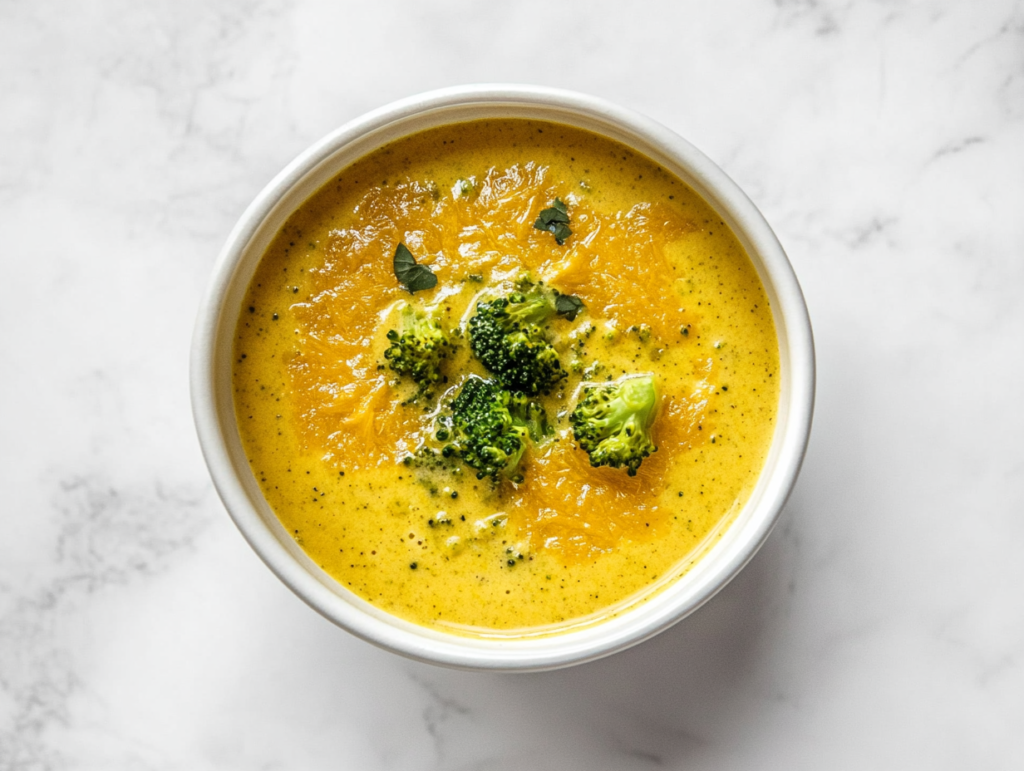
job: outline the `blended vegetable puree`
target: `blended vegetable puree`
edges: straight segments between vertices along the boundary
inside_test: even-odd
[[[517,636],[553,633],[602,620],[643,599],[684,573],[727,527],[753,490],[769,449],[778,404],[779,356],[771,309],[756,271],[735,236],[698,194],[650,160],[606,138],[562,125],[521,120],[489,120],[434,129],[390,144],[342,171],[291,215],[264,255],[249,287],[237,325],[233,377],[237,421],[251,468],[277,518],[312,560],[351,592],[389,613],[426,626],[468,635]],[[446,415],[467,379],[494,377],[473,352],[469,321],[479,306],[529,285],[557,300],[558,312],[539,331],[553,347],[565,375],[547,392],[530,396],[549,421],[545,435],[529,440],[514,473],[484,474],[446,450]],[[573,430],[572,415],[588,385],[620,383],[635,376],[651,376],[658,395],[649,436],[656,448],[635,468],[593,465]],[[450,338],[437,383],[425,388],[395,368],[390,348],[403,328],[403,311],[432,319]]]

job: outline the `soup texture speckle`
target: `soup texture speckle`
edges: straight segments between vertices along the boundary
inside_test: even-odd
[[[779,355],[771,309],[755,268],[728,227],[692,189],[648,159],[604,137],[561,125],[523,120],[490,120],[438,128],[391,143],[342,171],[291,215],[264,255],[246,293],[234,341],[233,383],[238,430],[253,473],[278,520],[312,560],[344,587],[390,614],[450,632],[493,637],[548,634],[597,622],[646,598],[685,572],[729,525],[754,488],[771,443],[778,404]],[[476,469],[445,454],[445,415],[469,378],[494,378],[473,352],[468,326],[479,305],[531,286],[573,308],[544,322],[543,332],[565,373],[548,392],[530,396],[549,421],[546,435],[528,440],[515,474],[479,475]],[[594,465],[574,433],[571,416],[586,388],[650,376],[658,394],[649,437],[656,448],[634,470]],[[452,342],[436,385],[425,390],[396,370],[389,349],[402,326],[403,312],[433,317]],[[412,292],[396,276],[395,256],[401,244],[436,280],[436,286]],[[556,201],[570,235],[540,226]]]

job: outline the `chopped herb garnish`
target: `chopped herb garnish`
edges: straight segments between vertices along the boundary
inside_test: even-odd
[[[579,312],[583,310],[584,304],[578,297],[570,295],[558,294],[555,299],[556,313],[570,321],[575,320]]]
[[[567,207],[560,199],[556,198],[553,203],[552,207],[542,210],[534,225],[535,229],[551,232],[559,245],[564,245],[565,240],[573,234],[568,226],[569,220]]]
[[[395,252],[393,264],[395,276],[411,293],[434,288],[438,280],[428,266],[418,264],[410,251],[404,244],[400,243]]]

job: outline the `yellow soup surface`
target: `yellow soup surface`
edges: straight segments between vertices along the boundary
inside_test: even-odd
[[[282,524],[314,562],[349,590],[381,609],[420,624],[468,635],[505,636],[545,634],[598,621],[642,600],[686,571],[726,528],[756,485],[770,445],[778,403],[779,357],[772,312],[756,271],[731,230],[692,189],[648,159],[613,141],[571,127],[535,121],[489,120],[434,129],[390,144],[345,169],[289,218],[258,265],[237,323],[233,376],[237,421],[254,476]],[[402,462],[419,448],[436,446],[436,418],[468,375],[488,375],[472,355],[465,329],[478,301],[506,293],[526,275],[585,304],[577,318],[552,320],[549,333],[568,376],[551,394],[538,397],[556,430],[552,441],[529,447],[521,465],[522,481],[478,479],[473,469],[433,470]],[[641,373],[654,375],[660,398],[652,435],[657,447],[632,477],[622,469],[592,466],[573,436],[568,419],[583,384]],[[384,353],[404,305],[433,310],[456,336],[447,381],[430,400],[390,369]],[[412,294],[396,279],[392,260],[400,242],[438,277],[437,287]],[[557,197],[567,206],[572,234],[563,244],[533,224]]]

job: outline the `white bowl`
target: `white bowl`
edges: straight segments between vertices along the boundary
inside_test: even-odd
[[[813,407],[815,370],[811,327],[800,287],[781,245],[756,207],[725,173],[688,142],[656,122],[597,98],[554,89],[517,85],[480,85],[444,89],[405,99],[358,118],[318,141],[290,164],[256,197],[226,240],[198,316],[191,357],[191,396],[199,439],[216,488],[239,530],[271,570],[306,603],[346,630],[377,645],[418,660],[467,669],[536,671],[561,667],[592,660],[632,646],[660,632],[700,607],[741,570],[769,535],[796,480],[808,441]],[[527,118],[566,124],[609,137],[642,153],[686,182],[718,212],[741,242],[756,267],[774,311],[780,354],[780,401],[772,446],[755,489],[740,513],[717,542],[691,569],[646,600],[599,624],[538,638],[486,639],[457,636],[422,627],[383,612],[337,583],[302,552],[266,503],[247,462],[236,425],[231,385],[232,339],[244,294],[265,249],[290,214],[321,186],[355,160],[396,139],[440,125],[486,118]]]

